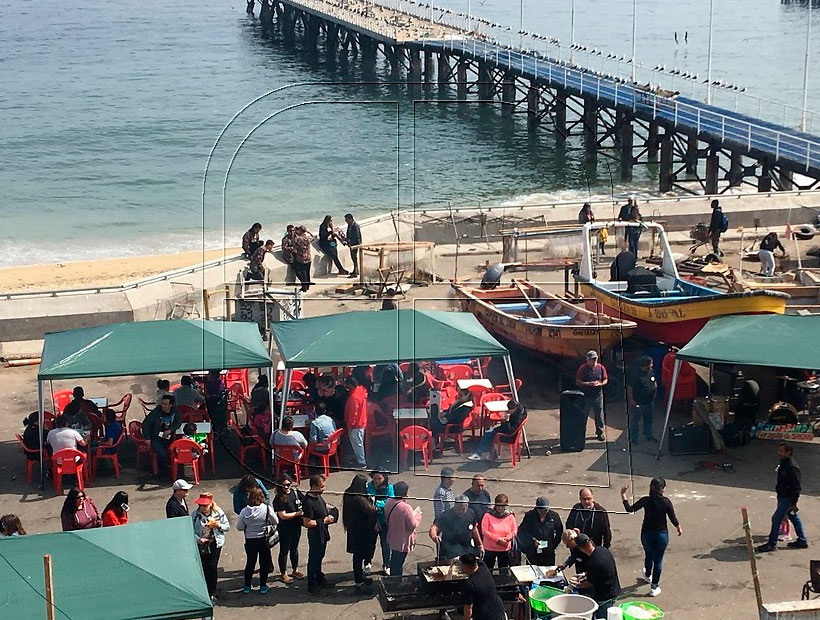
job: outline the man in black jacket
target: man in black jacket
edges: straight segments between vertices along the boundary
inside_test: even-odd
[[[158,469],[161,475],[167,471],[170,445],[175,439],[176,430],[181,426],[181,419],[174,403],[174,397],[166,394],[161,399],[157,407],[147,415],[142,424],[143,437],[150,441],[152,450],[156,456]]]
[[[177,479],[172,486],[173,493],[166,504],[166,517],[171,518],[183,516],[189,516],[189,510],[186,502],[186,498],[192,485],[183,479]]]
[[[580,502],[575,504],[572,508],[566,522],[566,529],[575,529],[591,538],[595,546],[610,547],[612,538],[610,523],[606,509],[596,502],[591,488],[583,487],[579,493]]]
[[[723,256],[723,252],[719,250],[720,235],[725,232],[724,221],[724,215],[718,200],[714,198],[711,202],[712,213],[710,218],[710,222],[708,230],[708,235],[710,236],[713,250],[713,253],[719,256]]]
[[[590,538],[584,534],[579,534],[576,539],[578,549],[587,556],[585,577],[577,586],[583,590],[591,590],[590,595],[599,605],[595,618],[603,619],[607,618],[607,611],[615,602],[621,591],[615,560],[609,549],[602,547],[595,547]]]
[[[559,515],[554,511],[549,509],[550,505],[548,499],[542,496],[538,498],[534,509],[526,512],[520,525],[517,536],[520,548],[526,555],[528,561],[531,565],[542,566],[555,566],[555,551],[561,540],[563,529]]]
[[[807,548],[808,544],[798,512],[797,504],[801,491],[801,473],[798,463],[792,459],[793,447],[782,441],[778,446],[778,454],[780,461],[777,471],[776,493],[777,497],[777,506],[772,518],[772,526],[767,543],[758,547],[757,552],[766,552],[775,551],[781,523],[784,518],[788,518],[794,526],[798,539],[786,545],[791,548]]]

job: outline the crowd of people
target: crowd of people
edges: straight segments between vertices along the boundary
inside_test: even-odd
[[[358,248],[362,243],[362,235],[360,226],[355,220],[352,214],[348,213],[344,217],[347,226],[345,231],[334,225],[331,215],[326,215],[318,228],[317,235],[313,235],[304,225],[288,224],[280,245],[282,259],[287,266],[286,284],[298,279],[302,293],[308,291],[311,285],[312,244],[315,239],[320,250],[329,262],[337,268],[338,274],[354,278],[359,277]],[[266,255],[273,252],[275,244],[272,239],[261,241],[262,224],[256,222],[243,234],[242,243],[243,254],[249,261],[247,278],[254,280],[266,280],[266,270],[264,263]],[[339,243],[348,247],[353,268],[350,272],[342,265],[338,253]]]

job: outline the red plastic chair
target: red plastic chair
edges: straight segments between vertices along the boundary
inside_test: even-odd
[[[401,443],[400,450],[400,463],[405,464],[410,454],[416,452],[421,452],[424,466],[427,471],[428,465],[433,460],[432,441],[432,432],[426,428],[419,426],[408,426],[399,433],[399,439]]]
[[[673,397],[673,401],[684,400],[694,400],[697,395],[697,376],[695,371],[688,362],[683,361],[680,368]],[[671,383],[676,357],[676,351],[671,351],[664,356],[662,363],[662,380],[667,395]]]
[[[198,423],[209,422],[211,421],[207,411],[184,405],[177,408],[182,424],[191,422]]]
[[[43,428],[47,430],[53,430],[54,426],[55,415],[48,411],[44,411]]]
[[[233,383],[228,389],[228,406],[229,420],[231,420],[239,427],[238,412],[239,408],[246,396],[240,383]],[[251,418],[246,418],[247,423]]]
[[[293,469],[295,482],[298,485],[301,479],[301,469],[303,454],[302,448],[295,446],[282,446],[278,445],[273,447],[274,468],[276,479],[279,479],[281,469]]]
[[[480,418],[478,422],[479,426],[484,428],[488,428],[504,420],[504,415],[500,413],[495,413],[487,411],[485,405],[487,402],[508,400],[506,396],[497,392],[485,392],[480,398],[479,404]]]
[[[107,409],[114,411],[116,417],[116,421],[122,425],[123,433],[127,435],[128,429],[127,430],[126,418],[127,412],[132,402],[133,396],[130,392],[124,395],[120,400],[115,403],[109,405]]]
[[[93,413],[87,413],[87,417],[91,425],[91,439],[95,441],[99,440],[104,434],[104,426],[101,418]]]
[[[229,389],[234,385],[239,384],[241,387],[245,395],[250,394],[249,377],[248,369],[232,369],[227,371],[224,379],[226,387]]]
[[[45,468],[51,465],[51,457],[44,444],[42,451],[38,449],[29,449],[25,444],[21,435],[19,434],[14,434],[20,444],[26,457],[26,480],[27,484],[31,484],[34,471],[39,469],[41,455],[43,462]],[[37,459],[28,459],[29,454],[37,455]]]
[[[500,384],[495,387],[495,391],[502,394],[509,399],[513,399],[513,394],[509,384]],[[513,381],[516,388],[516,392],[519,392],[523,383],[522,379],[517,378]]]
[[[53,396],[53,402],[55,410],[58,414],[62,414],[63,411],[66,405],[70,403],[73,398],[73,394],[72,390],[60,390],[62,391],[55,392]]]
[[[237,426],[230,427],[236,435],[239,443],[239,452],[238,457],[241,464],[245,466],[248,452],[254,452],[258,454],[262,464],[262,468],[266,470],[267,464],[267,456],[268,448],[260,436],[256,433],[251,434],[243,433],[241,429]]]
[[[65,475],[75,475],[77,479],[77,485],[80,490],[84,489],[85,480],[88,474],[86,467],[87,456],[77,449],[66,448],[55,453],[52,458],[52,470],[54,486],[58,495],[62,495],[62,477]]]
[[[184,465],[191,465],[193,470],[195,484],[199,484],[200,472],[204,477],[204,466],[203,449],[198,443],[186,438],[174,440],[169,447],[169,453],[171,460],[171,478],[176,479],[179,466]]]
[[[448,367],[445,371],[445,377],[451,381],[456,381],[460,379],[472,379],[474,375],[473,370],[470,366],[459,364]]]
[[[147,456],[151,462],[153,474],[157,475],[158,471],[158,467],[156,455],[151,448],[150,440],[144,438],[142,432],[142,423],[135,420],[129,423],[129,434],[136,444],[136,468],[139,469],[140,461],[140,456]]]
[[[496,455],[500,458],[504,446],[508,446],[510,451],[512,466],[516,467],[516,462],[522,460],[522,452],[521,447],[522,443],[523,429],[527,421],[526,417],[515,431],[509,434],[496,433],[493,438],[493,442],[490,451],[490,463],[495,462]]]
[[[396,421],[393,415],[386,414],[377,403],[367,402],[367,424],[365,432],[365,448],[368,455],[371,451],[371,442],[375,439],[381,437],[385,437],[389,439],[391,444],[391,451],[395,449],[397,432],[397,426]]]
[[[339,448],[344,431],[344,429],[339,429],[335,431],[323,442],[315,444],[309,444],[304,459],[304,463],[309,463],[311,457],[315,457],[320,461],[325,478],[330,476],[330,458],[334,458],[337,470],[341,469],[339,457]]]
[[[111,445],[98,445],[95,451],[91,454],[90,472],[92,480],[96,478],[97,469],[100,460],[107,460],[112,462],[116,478],[119,479],[119,468],[118,449],[125,435],[124,428],[118,439]],[[114,450],[114,454],[106,454],[106,450]]]
[[[492,390],[484,386],[477,385],[468,387],[473,399],[473,408],[471,418],[471,425],[469,429],[472,437],[476,437],[476,431],[480,429],[482,421],[482,407],[483,407],[481,399],[483,395],[492,392]]]
[[[464,451],[463,436],[466,431],[473,429],[473,419],[474,415],[470,413],[461,424],[449,424],[444,427],[444,431],[440,434],[436,436],[437,442],[437,449],[439,456],[443,456],[444,444],[446,440],[453,440],[456,442],[458,454],[462,455]]]
[[[138,400],[143,409],[145,415],[147,416],[156,406],[156,402],[152,401],[146,401],[138,397]]]

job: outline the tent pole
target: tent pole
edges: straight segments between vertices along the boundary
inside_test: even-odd
[[[515,378],[512,364],[510,356],[508,355],[503,357],[508,381],[510,386],[510,390],[515,401],[520,402],[519,397],[515,383]],[[522,435],[528,458],[531,458],[531,453],[526,433],[526,429],[522,428]]]
[[[44,490],[44,481],[43,444],[44,415],[43,392],[43,382],[38,380],[38,405],[39,427],[40,431],[39,434],[40,458],[40,489]]]
[[[707,393],[710,398],[711,398],[712,394],[713,374],[713,364],[714,363],[710,362],[708,367],[709,371],[708,380],[708,389]]]
[[[269,390],[269,406],[271,418],[271,428],[273,429],[274,424],[275,406],[274,395],[275,385],[273,379],[273,367],[271,366],[265,369],[268,380]]]
[[[283,421],[285,416],[287,401],[288,401],[290,384],[291,384],[292,372],[292,368],[286,368],[283,382],[282,393],[282,400],[280,413],[279,428],[281,430]]]
[[[52,406],[52,408],[55,408],[55,411],[51,412],[55,415],[55,418],[59,413],[54,406],[54,398],[53,381],[49,381],[50,394]]]
[[[675,391],[681,365],[681,360],[676,357],[672,377],[671,384],[669,390],[666,407],[664,426],[659,445],[658,451],[656,455],[656,459],[659,459],[663,446],[667,431]]]

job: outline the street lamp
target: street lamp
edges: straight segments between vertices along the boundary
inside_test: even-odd
[[[807,113],[806,110],[807,106],[808,88],[809,54],[810,56],[810,42],[813,0],[809,0],[808,5],[808,16],[806,34],[806,43],[804,65],[803,92],[803,101],[802,108],[800,129],[804,131],[806,130]]]
[[[710,7],[708,37],[707,62],[707,83],[706,104],[712,104],[712,52],[713,30],[713,16],[714,0],[710,0]]]
[[[636,18],[637,0],[633,0],[632,23],[632,56],[631,60],[632,64],[632,69],[631,78],[633,83],[636,82],[636,24],[637,26]]]
[[[573,59],[573,50],[575,43],[575,0],[571,0],[571,25],[570,23],[571,30],[570,53],[569,62],[572,63]]]
[[[520,17],[519,24],[520,22],[519,29],[519,48],[523,50],[523,8],[524,0],[520,0]]]

